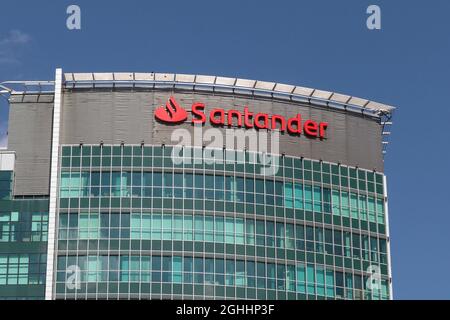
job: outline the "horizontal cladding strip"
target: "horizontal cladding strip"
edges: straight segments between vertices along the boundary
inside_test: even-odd
[[[150,172],[173,173],[195,173],[200,171],[206,174],[225,176],[245,177],[249,177],[249,173],[226,170],[217,170],[205,168],[181,168],[175,167],[153,166],[150,167],[142,166],[137,167],[133,166],[117,166],[112,165],[107,167],[112,169],[107,171],[115,172],[119,171],[126,172],[124,171],[137,172]],[[269,180],[268,177],[272,180],[281,182],[285,181],[290,182],[294,182],[309,181],[309,180],[292,177],[267,176],[256,173],[251,173],[251,177],[254,178]],[[77,168],[74,167],[60,168],[61,172],[78,171],[85,172],[98,171],[102,172],[105,166],[92,166],[88,168],[86,167]],[[372,173],[378,173],[378,172],[360,168],[353,167],[355,168],[345,166],[346,168],[357,169]],[[316,182],[316,184],[332,186],[331,183]],[[357,191],[358,189],[349,187],[348,189]],[[366,191],[370,194],[377,194],[374,192]],[[316,161],[318,160],[304,159],[311,161]],[[237,163],[244,165],[249,163]],[[309,171],[316,172],[313,170],[307,170]],[[313,180],[310,184],[314,184]],[[334,163],[328,163],[332,164],[338,165]],[[324,173],[322,170],[320,173]]]
[[[273,216],[259,216],[254,213],[244,213],[220,211],[218,215],[218,211],[202,210],[200,213],[204,215],[215,216],[219,216],[241,218],[254,218],[255,220],[294,224],[295,226],[300,225],[315,227],[320,227],[326,229],[330,229],[349,232],[358,235],[365,235],[375,237],[386,240],[388,240],[388,236],[384,234],[357,228],[342,226],[343,225],[328,224],[324,222],[314,222],[305,220],[299,221],[295,218],[285,218]],[[160,210],[154,213],[155,209],[149,209],[139,208],[140,212],[145,213],[152,213],[165,215],[180,213],[178,214],[194,213],[194,210],[178,209],[168,209],[173,211],[169,213]],[[75,214],[79,211],[74,212],[74,209],[60,209],[59,214]],[[91,210],[84,210],[80,208],[81,211],[86,212],[88,211],[97,213],[99,210],[102,214],[101,208],[96,210],[92,208],[88,208]],[[111,210],[111,213],[115,213],[116,210]],[[198,215],[200,211],[195,211]],[[134,210],[137,208],[129,208]],[[122,209],[121,207],[116,209]],[[119,214],[122,212],[116,212]]]
[[[383,172],[375,170],[371,170],[367,169],[336,162],[324,161],[324,160],[293,156],[284,154],[279,154],[267,153],[268,156],[277,156],[281,158],[285,157],[304,161],[319,162],[323,164],[335,165],[349,169],[361,170],[366,172],[383,174]],[[127,144],[123,147],[155,147],[159,148],[163,146],[159,145],[140,144]],[[223,151],[224,153],[229,152],[235,152],[237,153],[242,151],[231,149],[222,149],[204,148],[211,150]],[[197,170],[193,168],[181,168],[173,167],[172,169],[176,172],[184,172],[184,170],[191,171]],[[117,144],[101,144],[102,147],[121,147],[121,145]],[[80,144],[62,144],[61,147],[80,147]],[[99,147],[99,145],[95,144],[82,144],[83,147]],[[137,158],[142,157],[150,157],[150,156],[143,154],[137,156],[135,155],[130,155],[129,157]],[[143,170],[146,171],[146,168],[158,168],[156,169],[167,168],[165,167],[160,167],[152,166],[150,167],[142,166]],[[120,157],[128,157],[128,155],[105,155],[103,156]],[[136,167],[132,166],[121,166],[121,168],[126,169],[132,169]],[[248,162],[238,162],[234,161],[233,164],[244,164]],[[84,171],[88,171],[91,169],[82,167],[80,170]],[[104,155],[91,155],[88,157],[101,157]],[[244,176],[243,173],[236,172],[236,176]],[[176,147],[176,145],[164,145],[171,148]],[[263,177],[263,175],[255,173],[255,176]],[[94,166],[90,168],[101,168],[101,166]],[[198,147],[193,149],[194,150],[203,149]],[[211,169],[201,169],[207,171],[211,171]],[[224,164],[226,164],[227,160],[223,159]],[[251,154],[252,152],[247,152],[244,154]],[[259,155],[262,153],[255,153],[255,155]],[[110,166],[111,168],[115,168],[115,166]]]
[[[169,251],[173,254],[168,254],[167,251],[160,251],[156,250],[154,251],[126,250],[125,256],[154,256],[168,257],[179,256],[175,253],[180,253],[182,257],[205,258],[223,258],[229,260],[234,260],[254,262],[258,262],[282,264],[286,265],[295,266],[299,264],[309,264],[305,261],[296,261],[292,260],[255,256],[250,256],[234,254],[232,255],[228,254],[206,253],[190,252],[186,255],[186,251]],[[62,250],[57,253],[57,257],[78,256],[87,256],[92,255],[93,250]],[[366,276],[370,274],[367,272],[362,272],[359,270],[350,268],[335,266],[329,266],[334,270],[340,272],[352,273],[357,275]],[[96,256],[112,256],[110,255],[124,256],[124,250],[94,250]],[[383,274],[379,274],[382,279],[389,280],[389,277]],[[320,264],[315,263],[316,266]],[[324,263],[323,266],[327,266]]]

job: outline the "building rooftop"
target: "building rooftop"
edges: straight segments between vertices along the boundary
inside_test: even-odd
[[[314,106],[330,108],[372,117],[379,119],[383,126],[384,148],[387,144],[387,138],[390,134],[389,128],[392,124],[391,120],[394,107],[389,105],[353,96],[322,90],[272,82],[216,76],[163,73],[133,73],[123,72],[117,73],[112,72],[108,73],[65,73],[63,79],[63,88],[68,89],[110,88],[115,89],[124,89],[128,88],[141,89],[175,89],[196,91],[205,93],[209,92],[226,93],[247,96],[268,98],[308,104]],[[54,92],[54,81],[7,81],[0,84],[0,94],[10,96],[15,95],[15,101],[19,99],[26,100],[26,96],[34,95],[38,101],[50,102],[48,95]]]

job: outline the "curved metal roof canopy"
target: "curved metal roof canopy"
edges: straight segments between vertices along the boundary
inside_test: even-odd
[[[138,88],[172,88],[189,89],[197,91],[206,91],[232,93],[243,95],[269,97],[278,99],[308,103],[312,105],[326,106],[332,108],[349,111],[376,117],[380,117],[391,114],[395,108],[388,105],[360,98],[328,91],[271,82],[215,76],[160,73],[65,73],[65,88],[108,88],[108,87],[119,88],[131,87]]]

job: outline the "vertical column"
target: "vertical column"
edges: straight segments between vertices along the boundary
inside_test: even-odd
[[[45,297],[46,300],[53,300],[54,277],[55,257],[56,235],[56,222],[58,190],[58,172],[60,127],[62,98],[62,69],[57,68],[55,75],[55,93],[54,98],[53,121],[52,136],[51,159],[50,186],[49,214],[48,237],[47,260],[46,280]]]
[[[387,179],[385,175],[383,175],[384,195],[384,206],[385,214],[386,232],[388,240],[387,245],[388,270],[389,280],[389,288],[390,300],[393,300],[393,295],[392,276],[391,255],[391,244],[390,246],[391,241],[390,236],[389,221],[388,202],[387,183]]]

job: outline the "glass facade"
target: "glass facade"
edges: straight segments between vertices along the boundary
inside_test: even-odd
[[[12,172],[0,172],[0,176],[9,176],[10,191],[3,193],[9,195],[4,197],[0,201],[0,299],[23,300],[34,299],[44,299],[45,295],[45,276],[46,272],[48,224],[48,199],[15,199],[11,197],[12,194],[13,176]]]
[[[12,188],[13,176],[13,172],[11,171],[0,171],[0,200],[7,200],[11,198]]]
[[[210,161],[207,150],[185,148],[183,163],[172,161],[172,146],[61,146],[60,158],[59,209],[57,226],[56,299],[169,299],[173,298],[196,299],[390,299],[389,274],[383,174],[342,165],[285,156],[277,158],[279,166],[275,175],[264,175],[261,164],[252,162],[252,153],[240,152],[236,159],[234,152],[226,151],[218,161]],[[378,286],[370,285],[373,267],[379,268],[381,279]],[[72,282],[72,270],[76,270],[75,286]]]

